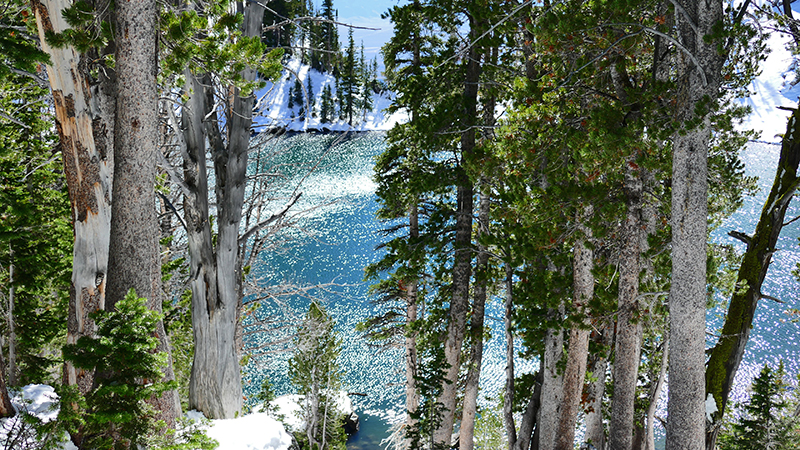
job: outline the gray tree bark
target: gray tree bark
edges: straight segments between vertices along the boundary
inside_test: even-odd
[[[723,19],[723,6],[720,0],[684,0],[675,2],[685,11],[675,15],[680,41],[699,63],[699,67],[683,52],[679,53],[680,66],[677,73],[683,77],[678,100],[678,113],[681,120],[698,119],[699,126],[676,134],[673,143],[672,206],[672,281],[669,300],[671,356],[669,362],[669,393],[666,450],[699,450],[704,448],[705,436],[705,354],[707,199],[707,161],[710,124],[707,112],[697,118],[695,111],[699,102],[706,96],[717,98],[724,55],[717,53],[718,42],[705,39]]]
[[[469,332],[471,341],[470,357],[463,402],[461,425],[459,435],[459,450],[472,450],[474,446],[474,436],[478,394],[483,352],[484,314],[487,295],[487,283],[489,255],[487,248],[478,243],[478,254],[476,260],[476,279],[474,289],[474,298]],[[478,218],[478,237],[487,232],[489,224],[490,200],[488,189],[484,188],[480,200]]]
[[[590,330],[588,317],[571,327],[566,366],[564,371],[563,392],[563,404],[559,420],[556,444],[556,450],[572,450],[574,445],[576,422],[581,403],[587,364]],[[575,243],[573,258],[573,301],[576,314],[586,314],[586,308],[594,293],[594,277],[592,273],[594,255],[592,250],[587,244],[586,240],[592,236],[589,228],[583,227],[586,236]]]
[[[59,49],[50,47],[43,36],[49,31],[60,33],[70,28],[60,13],[72,3],[66,0],[33,0],[32,5],[42,49],[50,55],[51,64],[46,67],[53,96],[55,115],[72,213],[74,234],[73,263],[67,329],[67,343],[75,344],[80,336],[94,335],[95,327],[88,314],[105,307],[112,192],[115,92],[114,80],[102,72],[98,83],[90,83],[85,71],[92,54],[79,55],[72,47]],[[64,368],[64,383],[78,387],[85,394],[92,386],[94,376],[67,363]]]
[[[611,416],[609,426],[609,448],[622,450],[631,449],[633,442],[634,411],[641,347],[642,327],[637,316],[638,306],[641,241],[641,206],[643,185],[638,173],[627,163],[625,188],[627,212],[621,233],[622,239],[619,260],[619,289],[614,358],[612,373],[614,386]]]
[[[547,330],[544,342],[543,362],[542,366],[541,401],[536,431],[538,438],[538,450],[545,450],[555,448],[558,431],[558,422],[563,404],[563,375],[559,373],[557,366],[562,357],[564,350],[564,329],[558,328]],[[564,306],[560,305],[559,309],[550,309],[551,319],[564,317]]]
[[[468,60],[463,88],[463,119],[460,124],[461,130],[460,149],[462,166],[458,168],[456,223],[455,238],[453,244],[455,252],[452,281],[452,298],[450,304],[449,318],[444,345],[446,367],[445,380],[439,400],[443,407],[441,421],[433,436],[434,443],[450,446],[454,427],[458,396],[458,376],[461,365],[462,346],[466,333],[466,320],[469,307],[469,291],[472,272],[472,242],[473,186],[463,167],[463,162],[469,159],[475,147],[475,132],[474,127],[477,110],[478,85],[481,69],[480,63],[481,54],[476,46],[472,44],[468,53]],[[470,37],[474,40],[478,35],[476,25],[470,17]]]
[[[405,332],[405,397],[406,419],[405,426],[406,430],[414,429],[417,425],[417,420],[411,416],[419,410],[419,396],[416,379],[418,363],[417,342],[418,333],[408,326]],[[418,293],[419,285],[418,280],[406,280],[406,325],[412,325],[418,320]],[[409,237],[413,242],[419,239],[419,212],[416,200],[412,205],[409,215]],[[411,440],[406,438],[405,443],[406,448],[410,448]]]
[[[244,254],[241,229],[254,98],[252,93],[242,93],[232,87],[225,114],[228,125],[227,140],[223,139],[214,105],[214,90],[209,76],[201,75],[192,79],[189,107],[182,117],[187,153],[184,157],[184,178],[189,191],[185,216],[188,228],[191,267],[192,311],[195,350],[189,389],[189,405],[212,418],[232,418],[242,411],[243,401],[238,335],[243,292],[242,262]],[[209,222],[209,193],[206,170],[206,138],[209,145],[215,169],[218,223],[216,248],[213,244],[211,226]],[[252,1],[244,7],[243,35],[260,36],[264,6]],[[256,78],[256,70],[247,67],[242,75],[250,82]]]
[[[112,213],[108,264],[109,273],[106,309],[111,311],[117,302],[124,298],[129,289],[134,288],[138,296],[147,298],[149,309],[160,312],[162,299],[159,236],[154,185],[155,181],[158,146],[156,73],[158,69],[156,52],[157,46],[156,35],[157,4],[155,0],[132,0],[118,3],[115,10],[116,40],[115,64],[117,73],[116,112],[114,135],[114,150],[115,158]],[[176,390],[170,390],[150,402],[159,413],[157,417],[173,428],[180,413],[180,403]],[[170,346],[161,321],[155,331],[159,339],[158,351],[170,354]],[[164,369],[167,381],[173,378],[171,358]]]
[[[586,405],[584,442],[592,444],[596,449],[601,450],[605,449],[606,440],[603,407],[603,398],[605,394],[606,374],[608,367],[608,361],[606,357],[598,354],[593,356],[588,365],[594,379],[587,387],[588,406]],[[597,343],[605,347],[610,347],[613,340],[613,324],[608,323],[608,320],[603,318],[595,325],[598,334],[593,337]]]

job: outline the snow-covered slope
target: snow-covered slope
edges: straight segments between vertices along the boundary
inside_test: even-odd
[[[396,123],[406,119],[406,115],[401,113],[388,115],[384,111],[392,103],[392,95],[388,93],[373,94],[373,111],[354,119],[352,127],[345,120],[337,120],[332,123],[321,124],[318,112],[324,87],[329,86],[335,97],[335,80],[333,76],[316,71],[295,58],[288,61],[281,77],[276,83],[268,83],[266,87],[257,92],[257,112],[254,118],[254,126],[257,132],[275,128],[282,128],[292,131],[324,130],[333,131],[387,131]],[[297,117],[301,106],[288,107],[290,90],[298,79],[304,88],[307,84],[307,77],[311,78],[312,91],[317,117],[307,117],[303,119]]]

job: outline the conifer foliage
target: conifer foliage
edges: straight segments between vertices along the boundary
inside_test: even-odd
[[[84,396],[75,390],[68,387],[61,393],[62,405],[60,419],[66,422],[76,444],[82,449],[127,449],[146,444],[157,426],[155,422],[156,413],[145,401],[175,387],[173,382],[164,382],[162,369],[167,361],[167,354],[155,352],[159,342],[155,335],[156,327],[162,318],[160,314],[148,308],[146,299],[138,298],[132,289],[126,296],[116,304],[116,312],[99,311],[92,315],[98,326],[96,337],[82,336],[76,344],[64,346],[64,357],[77,367],[96,373],[96,386]],[[76,404],[86,409],[75,409]]]
[[[800,448],[800,443],[797,438],[800,431],[800,424],[793,410],[795,405],[790,401],[789,394],[791,387],[787,382],[787,375],[782,360],[776,369],[765,365],[762,369],[758,377],[754,379],[751,387],[752,393],[749,400],[745,402],[737,413],[738,417],[719,438],[719,450],[748,450],[752,449],[791,450]]]
[[[290,361],[290,378],[302,397],[302,417],[305,428],[302,438],[305,450],[344,450],[346,437],[342,425],[342,414],[336,402],[342,386],[342,374],[337,361],[340,351],[341,339],[334,330],[334,322],[321,304],[312,302],[295,339],[296,350]]]

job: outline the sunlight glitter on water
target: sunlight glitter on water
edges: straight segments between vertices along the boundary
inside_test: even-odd
[[[381,256],[374,248],[385,238],[379,233],[383,226],[373,218],[377,208],[374,194],[373,159],[385,146],[383,133],[353,135],[338,147],[328,148],[335,135],[298,135],[286,137],[280,142],[290,150],[280,163],[289,165],[311,160],[318,162],[317,171],[306,178],[301,188],[303,195],[299,208],[304,209],[323,203],[328,205],[305,213],[300,221],[307,229],[315,233],[311,239],[301,231],[293,231],[294,242],[283,251],[261,256],[260,267],[253,269],[266,284],[290,281],[299,284],[336,283],[328,289],[318,290],[314,295],[322,299],[337,322],[337,328],[344,342],[340,363],[345,374],[345,390],[367,394],[353,398],[358,410],[369,412],[372,437],[366,437],[362,448],[370,448],[376,436],[384,433],[390,422],[398,420],[402,407],[402,355],[398,348],[380,352],[366,343],[355,329],[357,324],[375,312],[375,307],[369,303],[367,283],[363,281],[363,268]],[[798,325],[787,320],[786,309],[797,307],[798,282],[792,274],[800,260],[798,221],[785,228],[764,286],[764,293],[782,299],[785,305],[764,299],[760,302],[755,323],[732,397],[733,402],[744,400],[751,380],[765,363],[776,364],[782,358],[790,375],[800,373],[800,349],[797,344]],[[743,250],[742,243],[726,235],[731,230],[752,233],[774,176],[779,146],[765,144],[750,144],[742,156],[749,175],[760,176],[761,191],[711,235],[718,243],[730,243]],[[502,303],[495,301],[487,305],[487,321],[493,328],[493,339],[486,344],[481,396],[495,398],[504,384],[505,350],[502,332]],[[289,352],[258,358],[245,368],[248,397],[256,391],[263,376],[269,377],[278,395],[293,392],[287,375]],[[296,324],[305,312],[309,301],[305,298],[291,298],[283,305],[265,303],[259,313],[263,315],[277,315],[284,324]],[[708,312],[708,333],[715,334],[721,325],[723,308]],[[537,367],[536,361],[526,361],[517,366],[520,371],[534,371]],[[800,214],[800,207],[792,206],[787,216],[787,220]],[[289,178],[295,181],[304,176],[298,168]]]

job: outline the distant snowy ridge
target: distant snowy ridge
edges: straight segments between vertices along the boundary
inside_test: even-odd
[[[280,79],[275,83],[268,82],[265,88],[257,91],[256,96],[258,102],[253,120],[253,127],[256,132],[283,129],[290,131],[334,131],[338,132],[353,131],[387,131],[397,123],[407,121],[407,114],[399,113],[388,115],[384,110],[390,106],[393,99],[393,94],[386,92],[372,94],[373,106],[372,111],[354,117],[352,126],[345,120],[338,120],[337,116],[332,123],[321,123],[319,109],[322,102],[322,93],[326,86],[330,86],[331,91],[336,95],[336,83],[333,75],[319,72],[302,63],[300,59],[294,58],[287,62]],[[314,108],[316,112],[315,117],[309,114],[304,118],[299,118],[299,112],[306,105],[294,105],[292,109],[288,107],[290,90],[298,78],[303,88],[308,84],[307,77],[311,78],[312,93]]]

